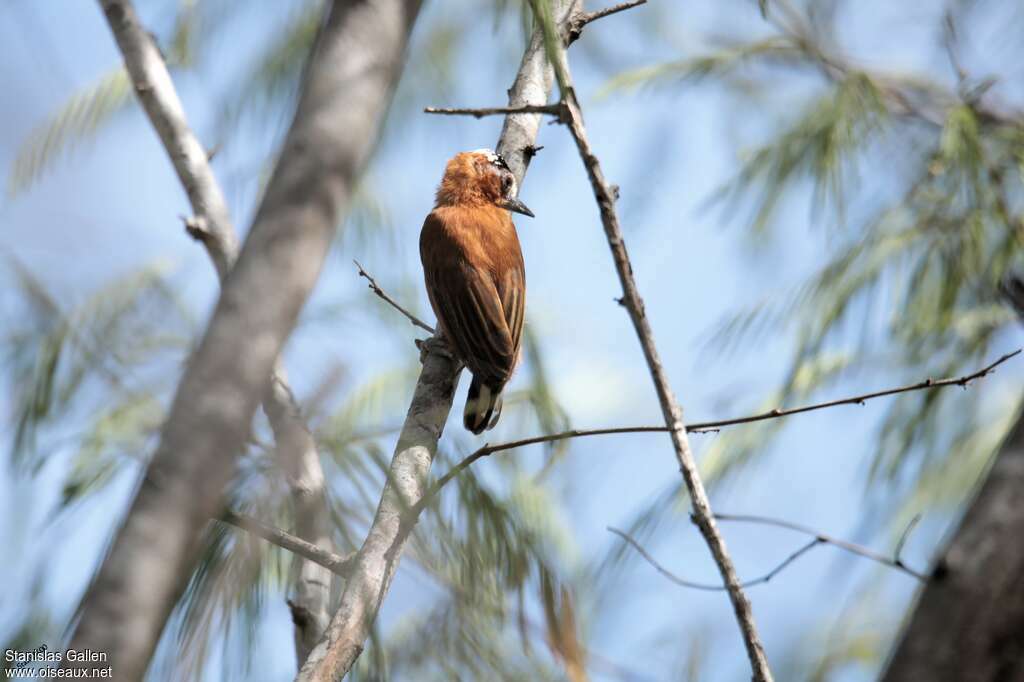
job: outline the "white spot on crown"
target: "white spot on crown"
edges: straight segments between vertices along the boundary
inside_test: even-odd
[[[474,150],[470,153],[481,154],[487,158],[489,162],[494,163],[498,161],[499,157],[495,151],[489,148],[483,148]]]

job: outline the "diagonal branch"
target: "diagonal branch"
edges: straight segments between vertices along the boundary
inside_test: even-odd
[[[796,414],[850,404],[862,405],[871,399],[900,393],[954,386],[967,387],[971,381],[983,378],[993,372],[998,366],[1021,353],[1022,348],[1001,357],[988,365],[974,372],[960,377],[938,380],[929,379],[910,385],[882,390],[851,397],[787,409],[776,409],[758,414],[715,421],[693,423],[685,426],[687,433],[706,433],[728,426],[781,418]],[[417,507],[421,509],[451,480],[479,459],[495,453],[525,446],[574,438],[627,433],[667,432],[671,429],[666,426],[628,426],[591,429],[575,429],[553,434],[531,437],[494,445],[486,444],[463,459],[433,484]]]
[[[741,522],[775,526],[818,538],[821,542],[830,544],[850,553],[863,557],[901,571],[923,582],[927,581],[927,576],[907,567],[900,557],[903,544],[918,521],[916,517],[908,525],[892,556],[887,556],[858,544],[843,540],[816,530],[807,526],[783,520],[753,515],[724,514],[718,513],[715,518],[722,521],[731,522]]]
[[[570,19],[567,26],[563,27],[563,39],[567,48],[580,37],[585,26],[592,22],[623,11],[645,4],[648,0],[630,0],[603,9],[590,12],[580,12],[573,15]]]
[[[461,367],[435,338],[423,345],[423,367],[395,451],[377,512],[361,548],[337,610],[321,641],[307,659],[297,679],[303,682],[337,680],[347,674],[360,654],[394,575],[404,547],[416,519],[407,516],[408,509],[417,507],[425,493],[428,473],[450,410]],[[526,48],[515,80],[509,91],[508,107],[520,110],[524,107],[545,105],[551,93],[553,74],[545,54],[543,32],[535,30]],[[541,116],[534,113],[507,114],[496,148],[509,165],[520,187],[533,154]],[[580,0],[553,0],[554,10],[563,20],[578,10]]]
[[[428,114],[447,115],[469,115],[478,119],[486,116],[520,114],[545,114],[558,116],[561,112],[561,107],[557,105],[524,105],[522,106],[510,106],[483,108],[448,108],[426,107],[423,111]]]
[[[877,398],[902,393],[953,386],[967,387],[971,382],[985,377],[994,372],[997,367],[1021,353],[1024,349],[1018,349],[1000,357],[987,365],[971,373],[959,377],[934,380],[929,378],[913,384],[885,389],[853,396],[791,408],[777,408],[757,414],[706,422],[696,422],[685,426],[688,433],[705,433],[717,431],[724,427],[781,418],[792,415],[844,405],[864,405],[867,401]],[[494,445],[486,444],[466,457],[433,484],[415,509],[417,513],[451,480],[479,459],[495,453],[524,446],[574,438],[627,433],[667,432],[671,429],[666,426],[627,426],[590,429],[574,429],[562,432],[526,438]],[[413,324],[433,333],[433,329],[411,313],[379,286],[375,279],[364,270],[355,260],[360,275],[369,280],[369,288],[379,297],[409,319]]]
[[[557,28],[547,19],[545,0],[531,0],[531,5],[546,33],[546,43],[557,75],[562,99],[568,110],[568,126],[590,181],[600,214],[603,227],[623,291],[622,302],[629,314],[644,354],[671,438],[677,461],[690,496],[695,520],[723,577],[743,637],[755,682],[770,682],[772,677],[762,644],[755,625],[750,603],[744,593],[722,536],[716,526],[709,500],[700,477],[689,443],[680,406],[672,390],[658,354],[642,300],[633,275],[633,269],[624,241],[615,205],[617,192],[606,182],[598,158],[591,147],[584,127],[581,109],[575,94],[565,50],[556,33]]]
[[[1000,365],[1020,354],[1024,349],[1018,349],[1002,356],[979,370],[963,376],[938,380],[929,379],[913,384],[876,391],[859,395],[792,408],[782,409],[778,408],[757,414],[748,416],[714,421],[695,423],[687,426],[687,432],[700,432],[724,427],[773,419],[844,405],[862,405],[868,401],[876,398],[909,392],[954,386],[965,388],[973,381],[983,378],[992,373]]]
[[[248,532],[320,566],[341,577],[347,577],[354,562],[354,553],[343,556],[277,528],[263,523],[252,517],[227,509],[221,515],[218,520]]]
[[[368,273],[364,269],[358,261],[353,260],[358,269],[358,274],[368,280],[368,286],[375,294],[394,308],[403,315],[414,325],[432,334],[435,333],[435,329],[414,315],[403,307],[381,288],[373,277]]]
[[[239,243],[223,194],[209,163],[209,156],[190,127],[166,64],[154,39],[131,14],[131,6],[125,3],[123,23],[114,23],[117,11],[113,4],[108,13],[124,56],[129,77],[147,116],[155,129],[188,196],[194,215],[184,220],[187,232],[204,246],[222,283],[238,259]],[[278,357],[269,386],[263,397],[263,407],[275,436],[279,466],[288,481],[299,535],[320,547],[331,547],[331,539],[324,477],[316,444],[285,377],[283,366]],[[302,662],[328,623],[331,576],[316,564],[300,561],[295,568],[293,610],[301,610],[305,617],[293,620],[296,624],[295,638],[297,659]]]
[[[917,516],[906,528],[892,556],[882,554],[862,545],[843,540],[800,524],[763,516],[745,515],[715,514],[716,520],[753,523],[783,528],[811,536],[811,540],[802,545],[764,575],[742,582],[741,587],[747,588],[768,582],[799,558],[816,547],[824,544],[831,545],[850,553],[898,570],[922,582],[927,582],[927,576],[906,566],[900,557],[900,551],[905,540],[917,522]],[[706,591],[725,591],[727,587],[720,584],[695,582],[681,578],[660,563],[634,538],[624,531],[609,526],[607,530],[618,536],[631,546],[650,564],[660,573],[675,584],[688,588]]]
[[[222,510],[224,490],[235,470],[276,359],[317,279],[337,224],[348,205],[355,184],[373,150],[400,71],[408,37],[419,8],[419,0],[369,0],[357,3],[333,0],[308,64],[300,99],[277,164],[238,260],[222,287],[221,296],[202,339],[184,371],[155,452],[124,521],[81,606],[81,618],[69,646],[105,652],[121,679],[141,679],[160,634],[194,567],[202,528]],[[159,62],[159,53],[138,18],[130,0],[99,0],[129,69],[144,75]],[[96,670],[98,663],[65,660],[64,666]],[[166,77],[149,84],[155,89],[169,85]]]
[[[624,531],[611,527],[607,527],[608,531],[618,536],[635,549],[649,564],[670,581],[682,587],[704,591],[723,591],[727,589],[724,585],[718,584],[695,582],[680,577],[659,562],[634,538]],[[792,553],[767,573],[759,577],[742,582],[741,585],[744,589],[768,582],[800,557],[825,541],[818,538],[814,538],[803,545]]]

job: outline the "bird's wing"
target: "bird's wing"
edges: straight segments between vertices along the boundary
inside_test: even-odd
[[[510,262],[503,270],[501,279],[497,284],[498,294],[500,298],[506,322],[511,335],[515,355],[518,356],[524,319],[526,287],[525,280],[525,272],[521,252],[516,249],[514,262]]]
[[[443,330],[458,354],[476,376],[489,385],[500,386],[507,382],[515,363],[517,347],[513,342],[503,306],[494,282],[486,270],[474,266],[466,251],[453,241],[445,231],[431,221],[440,220],[432,213],[427,219],[421,238],[421,253],[428,293]]]

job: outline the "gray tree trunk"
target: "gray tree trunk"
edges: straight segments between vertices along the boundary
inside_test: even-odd
[[[947,548],[940,557],[929,581],[920,594],[912,615],[892,655],[883,679],[887,682],[1024,682],[1024,418],[1022,414],[999,450],[990,471],[974,498]]]
[[[354,186],[373,149],[401,69],[408,37],[420,6],[419,0],[334,0],[310,60],[302,95],[279,161],[238,261],[227,277],[211,321],[181,380],[156,452],[122,526],[81,607],[81,618],[70,647],[105,652],[109,660],[100,664],[64,662],[66,667],[97,668],[112,666],[115,680],[141,680],[165,623],[193,568],[200,531],[222,506],[222,496],[250,430],[253,415],[268,386],[274,362],[316,280],[339,219],[349,201]],[[111,24],[122,21],[131,5],[123,0],[101,0]]]

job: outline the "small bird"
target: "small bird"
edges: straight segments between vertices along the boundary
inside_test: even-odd
[[[533,217],[533,213],[517,198],[517,183],[505,160],[489,148],[456,154],[448,163],[436,196],[435,207],[425,220],[420,237],[420,250],[428,296],[439,323],[440,332],[473,375],[464,410],[464,427],[476,435],[493,427],[501,413],[501,391],[509,380],[518,362],[525,307],[526,290],[524,260],[510,211]]]

